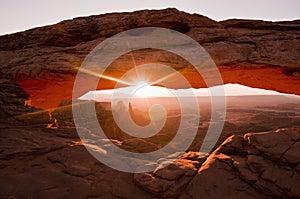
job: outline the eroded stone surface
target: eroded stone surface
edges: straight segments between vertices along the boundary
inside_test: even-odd
[[[0,157],[1,161],[0,168],[0,176],[1,197],[61,198],[71,197],[76,198],[91,198],[95,197],[116,198],[223,198],[225,194],[227,198],[299,198],[300,169],[299,144],[300,138],[299,129],[280,129],[276,131],[257,133],[249,133],[242,136],[233,136],[228,139],[208,157],[199,158],[199,153],[193,152],[184,153],[182,157],[172,163],[172,159],[161,160],[155,163],[157,167],[154,172],[148,173],[132,174],[116,171],[99,162],[90,155],[80,141],[73,126],[63,126],[56,128],[47,128],[39,126],[16,126],[1,128]],[[122,145],[121,141],[114,140],[115,145]],[[110,145],[104,144],[104,149],[108,149]],[[163,168],[164,164],[170,164],[168,167]]]
[[[223,198],[225,194],[227,198],[298,198],[300,193],[300,174],[297,168],[300,162],[299,150],[300,133],[299,129],[280,129],[274,132],[252,133],[245,134],[244,137],[238,136],[233,136],[229,138],[213,153],[209,157],[199,170],[197,175],[193,179],[188,186],[185,194],[181,197],[204,198],[202,197],[215,198]]]

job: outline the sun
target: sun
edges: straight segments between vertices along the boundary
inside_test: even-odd
[[[169,89],[165,87],[157,86],[152,86],[146,82],[144,81],[140,81],[135,84],[135,92],[133,96],[133,97],[138,98],[147,98],[164,97],[169,97],[173,96]]]
[[[146,86],[150,86],[147,82],[143,81],[139,81],[135,83],[135,87],[141,88]]]

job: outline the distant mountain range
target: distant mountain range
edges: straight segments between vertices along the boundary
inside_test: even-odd
[[[283,96],[300,100],[300,96],[292,94],[278,93],[280,92],[275,91],[256,88],[253,88],[238,84],[227,84],[220,86],[216,86],[209,88],[202,88],[196,89],[192,88],[188,89],[171,89],[163,87],[156,86],[152,86],[145,84],[139,85],[119,88],[102,90],[90,91],[78,98],[78,99],[83,100],[93,100],[99,102],[104,102],[111,101],[113,97],[116,98],[159,98],[182,97],[190,97],[195,96],[199,97],[222,96],[230,97],[245,96]]]

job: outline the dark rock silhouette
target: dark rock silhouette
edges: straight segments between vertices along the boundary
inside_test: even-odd
[[[39,126],[46,126],[50,121],[48,112],[44,110],[29,106],[30,104],[29,99],[28,101],[29,94],[27,93],[18,85],[12,80],[7,78],[0,78],[0,85],[1,89],[0,94],[0,121],[1,125],[10,127],[9,126],[17,124]]]

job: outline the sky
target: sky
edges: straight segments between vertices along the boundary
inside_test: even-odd
[[[66,19],[70,19],[81,16],[85,16],[116,12],[132,11],[144,9],[161,9],[169,7],[174,7],[182,11],[190,13],[197,13],[218,21],[232,18],[253,19],[259,19],[271,21],[278,21],[300,19],[300,0],[214,0],[104,0],[20,0],[0,0],[0,16],[1,20],[0,35],[8,34],[46,25],[57,23]]]

